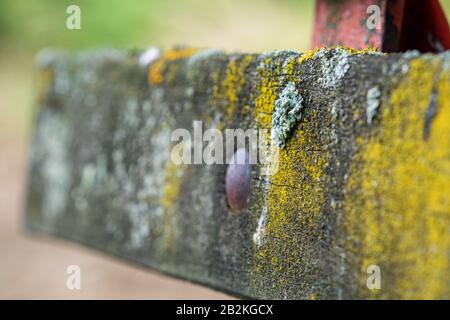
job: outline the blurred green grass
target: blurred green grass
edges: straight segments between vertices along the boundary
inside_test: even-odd
[[[211,46],[211,42],[228,46],[233,43],[242,50],[264,50],[275,48],[284,43],[284,47],[302,47],[309,38],[314,0],[222,0],[218,1],[196,0],[135,0],[131,1],[115,0],[81,1],[53,0],[28,1],[22,0],[1,0],[0,5],[0,38],[14,49],[36,50],[46,46],[53,46],[74,49],[103,46],[128,47],[149,45],[166,46],[182,42],[192,45]],[[78,4],[81,9],[82,30],[66,30],[65,23],[67,17],[66,8],[71,4]]]

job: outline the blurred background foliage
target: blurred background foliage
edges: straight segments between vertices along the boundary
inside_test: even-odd
[[[310,34],[314,0],[220,0],[213,1],[203,0],[134,0],[130,1],[118,0],[79,0],[75,1],[59,0],[1,0],[0,5],[0,35],[2,40],[15,48],[35,50],[44,46],[54,46],[68,48],[83,48],[97,46],[144,46],[150,43],[155,45],[164,46],[185,42],[191,45],[237,47],[243,50],[264,50],[283,47],[298,48],[306,45]],[[67,17],[66,8],[72,4],[80,5],[82,16],[82,30],[66,30],[65,23]]]
[[[279,49],[293,49],[301,51],[308,49],[312,32],[314,0],[130,0],[0,0],[0,7],[0,104],[0,139],[21,135],[27,136],[32,102],[32,86],[31,82],[33,57],[41,48],[48,47],[62,48],[72,50],[98,47],[141,48],[151,45],[167,48],[178,44],[202,47],[214,47],[223,48],[229,51],[254,51],[258,52]],[[80,5],[81,11],[81,30],[70,30],[66,29],[67,7],[72,4]],[[450,0],[441,1],[446,9],[450,13]]]

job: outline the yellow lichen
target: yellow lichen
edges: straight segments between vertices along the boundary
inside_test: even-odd
[[[199,50],[195,48],[183,48],[181,49],[175,49],[169,50],[164,52],[158,60],[151,64],[149,69],[148,78],[149,84],[154,85],[158,85],[162,83],[164,79],[163,74],[167,65],[167,63],[176,60],[189,57]]]
[[[298,63],[300,64],[304,63],[304,62],[312,59],[317,53],[318,52],[324,48],[314,48],[316,49],[309,50],[301,55],[298,59]]]
[[[239,107],[243,107],[239,103],[239,94],[243,88],[246,80],[246,70],[253,60],[253,55],[246,55],[239,59],[233,59],[228,62],[223,79],[221,78],[219,72],[212,76],[215,79],[213,87],[213,93],[211,101],[210,100],[211,105],[220,106],[224,106],[224,122],[229,124],[233,116]]]
[[[279,149],[279,165],[277,173],[269,178],[269,186],[267,204],[267,211],[268,217],[265,229],[265,244],[257,251],[257,255],[260,259],[260,269],[271,270],[278,270],[280,274],[277,285],[282,288],[291,281],[298,281],[297,275],[302,266],[303,259],[310,243],[302,242],[303,237],[311,233],[320,217],[321,208],[324,203],[323,182],[321,178],[323,177],[327,156],[325,152],[307,152],[307,150],[318,143],[311,133],[314,126],[314,123],[296,131],[284,149]]]
[[[260,82],[257,89],[259,94],[255,100],[255,121],[258,127],[265,129],[270,129],[271,125],[271,118],[274,107],[274,103],[276,99],[277,95],[277,91],[279,86],[278,79],[272,76],[272,71],[268,68],[260,68],[259,71]],[[272,63],[271,58],[266,58],[264,65],[268,67]],[[279,64],[278,68],[282,68]]]
[[[309,114],[302,127],[297,129],[287,143],[285,148],[279,150],[279,165],[277,174],[267,177],[268,189],[267,198],[264,204],[267,215],[267,222],[264,233],[264,241],[262,246],[255,248],[255,272],[267,276],[261,280],[265,282],[265,286],[275,287],[280,294],[286,292],[293,282],[303,281],[299,277],[300,271],[312,253],[311,248],[312,243],[308,241],[302,241],[314,233],[314,226],[319,222],[321,208],[324,203],[324,195],[322,186],[324,182],[323,177],[328,155],[322,151],[307,152],[312,149],[319,150],[319,138],[314,133],[314,129],[318,124],[317,114]],[[289,57],[283,65],[281,61],[265,61],[265,68],[261,68],[259,83],[257,87],[258,95],[255,100],[255,124],[260,128],[271,129],[271,116],[274,109],[274,103],[280,88],[279,80],[272,74],[283,74],[285,82],[295,82],[298,76],[294,71],[298,63],[297,58]],[[277,276],[272,279],[266,275],[276,271]],[[274,63],[275,70],[271,68]]]
[[[340,46],[333,46],[335,47],[327,48],[316,48],[308,51],[302,54],[298,59],[298,63],[301,64],[305,62],[306,61],[313,59],[316,55],[317,53],[322,51],[327,50],[339,49],[351,55],[370,54],[370,53],[379,52],[377,49],[378,48],[370,47],[363,49],[356,49],[348,47]]]
[[[286,59],[286,61],[284,65],[284,73],[289,77],[291,77],[295,70],[297,63],[296,55],[292,55]]]
[[[363,296],[383,298],[422,299],[449,298],[450,292],[450,265],[449,261],[450,247],[450,142],[450,72],[445,70],[438,76],[442,66],[438,60],[421,57],[412,61],[409,66],[409,72],[392,93],[389,101],[381,110],[380,127],[367,138],[359,139],[358,144],[360,149],[352,163],[349,180],[346,189],[348,195],[345,201],[345,236],[351,239],[346,250],[361,258],[353,268],[355,273],[360,274],[360,289]],[[438,95],[437,104],[437,113],[432,121],[429,139],[424,139],[424,124],[434,86]],[[366,270],[369,265],[378,265],[381,269],[381,290],[370,290],[366,288],[367,275]]]
[[[182,180],[184,172],[184,167],[181,165],[177,165],[170,161],[167,165],[165,171],[164,181],[162,193],[160,199],[160,205],[163,209],[162,224],[163,230],[161,230],[163,237],[163,245],[166,251],[173,250],[172,245],[174,242],[175,232],[177,228],[175,224],[177,220],[174,214],[177,202],[179,198]]]

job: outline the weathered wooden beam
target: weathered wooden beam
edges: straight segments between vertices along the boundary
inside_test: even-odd
[[[160,271],[245,297],[268,298],[450,298],[450,54],[420,55],[415,52],[387,55],[341,48],[324,49],[303,53],[282,51],[258,55],[228,54],[215,50],[197,50],[183,48],[164,52],[148,65],[141,64],[153,54],[110,50],[80,54],[44,53],[38,58],[40,86],[36,122],[33,133],[27,214],[28,228],[63,237]],[[175,165],[171,158],[171,133],[178,128],[192,129],[193,121],[202,120],[204,128],[264,128],[274,131],[282,128],[272,128],[273,114],[283,112],[283,99],[291,99],[301,114],[279,153],[279,167],[275,175],[262,175],[262,165],[252,165],[250,197],[245,208],[237,212],[231,211],[227,204],[225,185],[226,164]],[[381,269],[381,290],[369,290],[367,269],[372,264]]]

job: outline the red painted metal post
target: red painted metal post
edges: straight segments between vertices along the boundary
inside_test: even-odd
[[[395,52],[416,49],[422,52],[439,52],[450,48],[450,28],[443,11],[438,0],[340,0],[316,0],[315,22],[312,48],[325,46],[342,45],[361,49],[369,47],[376,47],[385,52]],[[379,23],[375,28],[367,22],[375,14],[379,13]]]

